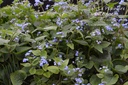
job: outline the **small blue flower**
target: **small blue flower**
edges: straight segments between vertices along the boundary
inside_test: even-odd
[[[56,63],[60,66],[61,64],[61,62]]]
[[[61,2],[55,3],[55,7],[57,5],[67,5],[67,2],[59,1]]]
[[[67,65],[64,69],[64,70],[68,70],[68,66]]]
[[[66,73],[70,74],[72,72],[70,70]]]
[[[79,30],[80,28],[80,26],[77,26],[76,29]]]
[[[28,60],[28,58],[24,58],[23,61],[23,62],[27,62]]]
[[[55,36],[52,41],[54,42],[58,42],[58,40]]]
[[[106,28],[106,30],[110,31],[114,31],[112,30],[114,29],[109,26],[105,26]]]
[[[76,51],[75,56],[78,56],[79,55],[79,51]]]
[[[120,27],[120,24],[118,23],[114,23],[113,26]]]
[[[117,48],[122,49],[123,47],[123,45],[122,44],[118,44]]]
[[[116,11],[114,11],[114,15],[118,15],[120,14]]]
[[[37,46],[38,49],[41,50],[43,49],[42,46]]]
[[[112,21],[116,22],[117,21],[116,18],[112,18]]]
[[[31,25],[31,23],[24,23],[20,24],[16,23],[16,26],[21,27],[23,32],[24,32],[26,27],[29,25]]]
[[[56,64],[58,63],[54,62],[54,66],[58,65]]]
[[[101,31],[98,29],[97,29],[94,31],[96,35],[101,35]]]
[[[46,10],[49,9],[50,5],[49,4],[45,6],[47,7],[45,8]]]
[[[40,32],[41,31],[37,32],[37,36],[38,36],[42,33]]]
[[[19,42],[20,39],[17,37],[15,37],[14,40],[15,42]]]
[[[101,84],[97,84],[100,85],[106,85],[103,83],[99,83]]]
[[[82,77],[81,76],[83,75],[79,73],[78,76]]]
[[[60,54],[59,53],[59,57],[62,58],[62,55]]]
[[[65,81],[69,79],[67,78],[62,79],[65,80]]]
[[[32,51],[33,50],[29,50],[25,55],[25,57],[30,55]]]
[[[59,35],[64,33],[63,32],[58,32],[55,34]]]
[[[51,47],[50,43],[46,42],[48,43],[45,43],[45,47],[48,48],[49,48],[50,45]]]
[[[76,83],[75,83],[75,85],[80,85]]]
[[[57,25],[60,26],[61,26],[63,22],[59,17],[56,22]]]
[[[80,84],[81,83],[83,82],[81,78],[75,78],[75,81]]]
[[[79,23],[81,21],[78,19],[76,19],[71,21],[74,23]]]
[[[44,64],[48,64],[48,61],[43,57],[41,57],[40,64],[41,68]]]
[[[123,0],[122,0],[118,3],[121,4],[125,1]]]
[[[126,24],[122,24],[122,27],[124,27],[124,29],[128,28],[128,23],[124,23]]]
[[[39,5],[43,3],[39,0],[35,0],[35,2],[34,6],[38,6]]]
[[[97,45],[98,44],[101,44],[101,41],[100,40],[96,40]]]

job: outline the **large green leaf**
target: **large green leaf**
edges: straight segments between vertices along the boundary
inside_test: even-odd
[[[97,75],[92,75],[89,81],[90,81],[91,85],[98,85],[101,81],[99,80],[101,79],[96,76]]]
[[[112,0],[102,0],[106,3],[107,3],[111,1]]]
[[[86,41],[82,40],[73,40],[79,44],[84,45],[88,45],[88,43]]]
[[[95,44],[94,47],[96,49],[100,52],[103,53],[103,48],[105,48],[109,46],[111,44],[109,43],[110,42],[104,41],[100,44]]]
[[[103,21],[98,21],[92,24],[94,26],[106,26],[107,24]]]
[[[21,63],[22,66],[26,67],[30,67],[32,65],[29,63]]]
[[[65,59],[67,60],[64,60],[62,64],[61,64],[59,68],[60,70],[64,70],[64,68],[68,65],[69,61],[69,59]]]
[[[124,85],[128,85],[128,81],[123,84]]]
[[[33,75],[34,74],[36,73],[36,70],[33,66],[29,71],[29,73]]]
[[[109,3],[106,5],[110,8],[112,8],[119,2],[112,3],[113,2]],[[107,0],[105,0],[105,1],[106,1]],[[110,0],[110,1],[111,1],[112,0]]]
[[[0,5],[3,1],[4,0],[0,0]]]
[[[16,54],[19,54],[24,52],[32,48],[27,46],[21,46],[23,47],[18,47],[16,48],[17,52]]]
[[[36,58],[32,61],[32,66],[35,66],[40,63],[38,62],[40,61],[38,57]]]
[[[0,38],[0,45],[8,44],[7,43],[11,40],[8,40]]]
[[[59,68],[56,66],[49,66],[47,69],[51,72],[55,74],[58,74],[59,72]]]
[[[118,74],[113,75],[115,76],[108,75],[104,76],[104,79],[103,77],[102,82],[106,82],[106,85],[111,85],[115,84],[118,80],[119,76]]]
[[[47,58],[47,51],[46,50],[42,50],[40,56],[44,56],[42,57]]]
[[[41,52],[40,50],[32,50],[32,53],[36,56],[40,56]]]
[[[42,69],[37,69],[36,72],[37,75],[42,75],[44,72],[44,70]]]
[[[82,65],[89,69],[91,69],[92,68],[94,64],[93,61],[88,61],[90,62],[85,62],[86,64]]]
[[[74,47],[74,44],[72,43],[68,43],[67,46],[71,48],[73,51]]]
[[[13,85],[22,85],[24,78],[25,80],[27,76],[25,72],[21,70],[17,70],[19,71],[15,71],[14,73],[11,73],[10,77]]]
[[[44,72],[43,75],[48,78],[51,78],[49,77],[53,74],[50,72]]]
[[[56,30],[57,28],[57,26],[48,26],[44,28],[43,29],[47,31],[52,30]]]
[[[127,72],[127,68],[125,66],[121,65],[116,65],[115,68],[116,71],[120,73],[126,73]]]
[[[42,36],[35,38],[36,41],[40,41],[45,40],[43,39],[47,36]]]

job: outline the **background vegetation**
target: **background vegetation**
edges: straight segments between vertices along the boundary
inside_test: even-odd
[[[27,1],[21,2],[16,2],[11,6],[7,6],[0,9],[0,73],[1,71],[0,78],[0,84],[3,85],[128,85],[128,53],[128,34],[127,27],[128,29],[127,15],[122,15],[112,14],[101,12],[96,12],[99,8],[94,2],[90,2],[87,4],[85,4],[81,1],[78,2],[78,5],[69,4],[66,2],[57,0],[55,5],[47,11],[43,12],[38,12],[33,9],[32,8]],[[107,7],[113,8],[115,3],[109,3]],[[128,3],[123,2],[123,5],[128,5]]]

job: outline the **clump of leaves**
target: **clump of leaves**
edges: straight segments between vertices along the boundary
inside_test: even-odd
[[[117,15],[111,15],[107,13],[102,13],[96,12],[96,8],[91,8],[96,3],[90,3],[89,7],[83,3],[79,1],[78,5],[69,4],[65,2],[58,2],[49,10],[45,12],[37,12],[33,10],[31,6],[28,6],[28,2],[24,2],[13,4],[12,8],[10,6],[0,9],[0,14],[1,20],[0,25],[1,43],[0,41],[1,53],[1,57],[6,53],[10,53],[11,55],[15,55],[18,60],[20,64],[20,69],[12,73],[10,77],[13,85],[29,84],[30,85],[36,84],[39,85],[62,85],[60,84],[67,85],[87,85],[85,84],[98,85],[102,84],[105,85],[111,85],[115,84],[118,85],[122,84],[126,85],[128,80],[127,77],[128,66],[127,55],[127,51],[128,47],[127,46],[128,40],[127,36],[127,31],[123,23],[118,23],[116,19]],[[125,16],[123,16],[123,20],[125,20]],[[4,56],[0,58],[5,58],[5,56]]]

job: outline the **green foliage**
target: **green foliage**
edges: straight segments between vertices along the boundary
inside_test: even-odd
[[[25,2],[19,2],[15,1],[15,2],[12,6],[8,6],[0,9],[0,61],[2,68],[0,68],[0,72],[6,74],[5,76],[1,74],[0,83],[2,85],[12,85],[10,84],[17,85],[26,85],[27,83],[30,85],[54,85],[52,84],[61,85],[87,85],[85,84],[98,85],[102,84],[105,85],[127,85],[128,77],[127,79],[128,73],[128,60],[127,62],[128,56],[128,33],[121,24],[118,26],[114,26],[111,22],[114,18],[118,16],[114,15],[109,15],[108,13],[104,13],[96,12],[97,8],[92,7],[97,3],[91,3],[89,6],[83,5],[81,1],[76,5],[63,3],[63,4],[54,5],[50,10],[43,12],[38,12],[33,10],[31,6],[29,6],[27,1]],[[111,9],[115,3],[107,3],[111,0],[104,0]],[[5,79],[10,83],[5,83]],[[8,78],[5,78],[7,74]],[[60,0],[55,0],[58,2]]]
[[[19,71],[14,71],[16,72],[12,73],[10,77],[11,77],[12,84],[15,85],[20,85],[24,82],[23,81],[26,77],[27,76],[25,72],[21,70],[17,70]]]

